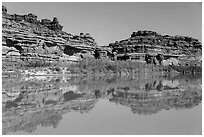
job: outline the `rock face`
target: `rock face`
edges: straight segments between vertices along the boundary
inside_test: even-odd
[[[27,15],[25,15],[25,21],[32,23],[37,23],[37,16],[31,13]]]
[[[56,17],[51,21],[47,19],[42,19],[41,22],[37,20],[37,16],[33,14],[23,15],[16,15],[18,14],[11,15],[6,13],[6,7],[3,6],[2,9],[3,13],[2,24],[2,45],[3,53],[2,51],[3,58],[3,62],[7,62],[12,61],[10,62],[23,61],[21,62],[32,60],[44,60],[50,62],[54,61],[58,61],[61,59],[66,60],[66,57],[74,55],[77,53],[82,54],[84,53],[93,54],[94,50],[97,45],[94,39],[89,35],[74,35],[61,31],[62,27],[59,23]],[[66,54],[68,56],[62,56]]]
[[[201,54],[202,46],[201,42],[194,38],[185,36],[177,36],[179,35],[173,36],[165,35],[163,36],[153,31],[139,31],[137,32],[133,32],[130,38],[112,43],[109,44],[109,47],[112,47],[114,51],[116,51],[118,53],[122,53],[126,52],[129,53],[138,52],[142,53],[153,52],[157,53],[159,52],[165,54],[183,54],[187,55],[194,54],[194,55]]]
[[[7,68],[6,64],[10,62],[11,66],[15,66],[15,64],[21,64],[18,62],[30,62],[36,60],[40,62],[46,62],[50,63],[61,60],[64,61],[72,59],[76,61],[81,58],[85,55],[89,54],[93,57],[99,58],[104,57],[109,57],[114,60],[121,59],[121,60],[132,59],[138,59],[142,58],[144,62],[146,53],[150,54],[150,62],[154,62],[156,64],[161,64],[162,60],[158,60],[156,56],[157,54],[168,55],[168,59],[165,55],[164,57],[165,61],[166,60],[173,57],[177,58],[181,55],[190,56],[194,56],[194,58],[201,57],[202,55],[202,44],[198,40],[191,37],[181,36],[171,36],[165,35],[163,36],[155,32],[151,31],[143,31],[133,32],[130,38],[112,43],[107,46],[98,46],[95,41],[90,35],[89,33],[81,33],[78,35],[73,35],[62,31],[63,26],[61,26],[57,18],[55,16],[52,21],[48,19],[43,19],[40,21],[38,20],[36,15],[31,13],[27,15],[18,15],[16,14],[12,15],[7,13],[7,9],[4,5],[2,8],[2,42],[3,68]],[[127,54],[127,58],[123,56],[121,57],[117,55],[121,54],[125,54],[123,53],[130,54],[134,54],[134,57],[130,57]]]
[[[161,35],[153,31],[136,31],[138,32],[133,32],[130,38],[112,43],[109,44],[108,47],[112,48],[112,52],[116,52],[118,54],[132,54],[137,53],[136,57],[135,58],[145,57],[145,54],[152,54],[152,56],[156,56],[158,54],[167,55],[164,57],[168,56],[168,58],[174,57],[178,58],[177,57],[181,55],[188,56],[201,57],[202,55],[202,43],[198,41],[199,40],[191,37],[183,36],[177,36],[179,35],[173,36],[165,35]]]
[[[58,20],[55,16],[53,19],[53,21],[51,21],[48,19],[42,19],[41,22],[37,20],[37,16],[34,14],[30,13],[27,15],[21,15],[15,14],[13,15],[7,14],[7,8],[4,6],[2,6],[2,12],[3,18],[16,21],[19,22],[24,21],[35,24],[41,24],[48,28],[49,29],[55,31],[61,31],[63,27],[63,26],[60,25]]]
[[[57,31],[58,30],[62,30],[63,26],[60,25],[58,20],[55,16],[53,19],[53,21],[51,21],[48,19],[43,19],[41,20],[41,24],[45,26],[51,30]]]

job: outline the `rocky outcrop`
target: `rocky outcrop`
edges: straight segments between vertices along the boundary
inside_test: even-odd
[[[16,14],[10,15],[12,14],[7,14],[7,8],[4,6],[2,6],[2,12],[3,18],[10,19],[8,20],[13,20],[19,22],[23,21],[35,24],[41,24],[48,28],[48,29],[56,31],[61,31],[63,27],[63,26],[60,25],[58,19],[55,17],[54,16],[53,21],[51,21],[48,19],[43,19],[40,21],[37,20],[37,16],[34,14],[30,13],[27,15],[20,15]]]
[[[193,55],[201,54],[202,46],[201,42],[194,38],[185,36],[177,36],[179,35],[173,36],[165,35],[161,35],[153,31],[136,31],[138,32],[133,32],[130,38],[112,43],[109,44],[109,47],[113,47],[111,48],[118,53],[125,53],[123,52],[130,53],[137,52],[144,53],[153,52],[157,53],[170,54],[186,54],[184,55],[195,54]]]
[[[62,30],[63,26],[60,25],[58,20],[55,16],[53,19],[53,21],[51,21],[48,19],[43,19],[41,20],[41,24],[45,26],[51,30],[58,31],[58,30]]]
[[[2,15],[6,15],[7,13],[7,8],[4,6],[2,6]]]
[[[39,60],[49,62],[63,60],[67,61],[67,57],[75,55],[77,53],[82,54],[87,53],[93,55],[95,47],[98,47],[95,41],[89,34],[81,35],[74,35],[61,31],[62,27],[58,21],[56,17],[51,21],[47,19],[43,19],[40,23],[37,18],[34,14],[22,15],[24,16],[13,14],[15,15],[10,15],[6,13],[6,7],[2,8],[3,12],[2,24],[2,45],[3,53],[2,51],[3,58],[3,62],[14,62],[18,61],[21,62]]]
[[[196,39],[191,37],[183,36],[173,36],[165,35],[163,36],[155,32],[151,31],[143,31],[133,32],[130,38],[112,43],[107,46],[98,46],[95,41],[90,35],[89,33],[81,33],[78,35],[73,35],[66,32],[62,31],[63,26],[61,26],[57,18],[55,16],[52,21],[48,19],[37,20],[37,16],[31,13],[27,15],[18,15],[16,14],[12,15],[8,14],[5,5],[2,8],[2,40],[3,70],[18,66],[20,67],[24,65],[21,64],[29,64],[29,62],[35,62],[30,66],[39,66],[43,64],[43,66],[48,66],[52,63],[61,61],[66,63],[71,61],[76,62],[88,55],[94,57],[98,59],[103,58],[108,58],[114,60],[126,60],[130,59],[137,60],[143,63],[153,63],[159,65],[186,64],[183,58],[192,57],[190,62],[196,62],[195,65],[198,66],[201,64],[202,50],[202,44]],[[161,57],[157,55],[163,55]],[[148,57],[146,56],[148,53]]]
[[[153,62],[154,58],[156,55],[161,54],[163,55],[165,60],[171,58],[176,58],[190,56],[195,58],[194,61],[195,61],[202,56],[202,43],[198,41],[198,39],[186,36],[177,36],[179,35],[173,36],[165,35],[161,35],[153,31],[148,31],[144,30],[146,31],[142,31],[132,32],[131,37],[120,41],[116,41],[115,43],[111,43],[107,46],[112,49],[112,53],[123,54],[127,54],[129,55],[131,59],[136,59],[136,60],[140,59],[145,60],[145,55],[148,54],[150,58],[149,59]]]

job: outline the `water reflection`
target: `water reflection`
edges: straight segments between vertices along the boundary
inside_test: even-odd
[[[53,128],[57,128],[57,126],[62,119],[62,115],[74,111],[82,113],[89,113],[95,106],[99,99],[105,99],[112,103],[121,105],[130,108],[131,112],[140,115],[146,115],[155,114],[162,110],[193,108],[201,103],[202,96],[201,75],[178,75],[174,77],[168,76],[162,77],[164,76],[158,76],[142,77],[117,77],[115,76],[107,77],[45,77],[41,76],[37,77],[26,77],[14,79],[4,78],[2,82],[3,91],[2,122],[3,134],[7,134],[11,132],[23,131],[31,133],[35,131],[39,125],[42,127],[52,126]]]

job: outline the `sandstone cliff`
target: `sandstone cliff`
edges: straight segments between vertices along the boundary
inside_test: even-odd
[[[165,35],[161,35],[156,32],[152,31],[148,31],[144,30],[146,31],[141,31],[133,32],[129,38],[119,41],[114,42],[116,43],[110,43],[109,45],[112,49],[114,51],[118,53],[135,53],[133,52],[142,53],[155,53],[170,54],[177,55],[181,54],[188,55],[193,55],[197,56],[202,54],[202,46],[201,42],[197,39],[191,37],[185,36],[177,36],[179,35],[173,36]]]
[[[97,46],[95,40],[91,37],[89,33],[85,34],[81,33],[80,35],[73,35],[66,32],[62,31],[62,27],[55,16],[52,22],[48,19],[43,19],[40,21],[37,20],[37,16],[33,14],[23,15],[16,15],[18,14],[11,15],[7,13],[7,9],[3,5],[2,12],[2,48],[3,64],[6,62],[12,62],[12,64],[28,61],[38,60],[42,60],[50,62],[54,61],[65,60],[72,60],[71,56],[78,54],[78,55],[87,53],[92,55],[94,50]]]
[[[145,31],[138,30],[140,31],[134,32],[133,32],[129,38],[120,41],[116,41],[113,43],[108,44],[110,45],[104,46],[102,47],[103,51],[106,51],[108,56],[113,60],[134,60],[138,62],[143,62],[143,63],[159,65],[165,66],[172,65],[181,66],[185,67],[192,66],[198,67],[200,71],[202,60],[202,43],[197,39],[191,37],[185,36],[181,36],[175,35],[177,36],[161,35],[157,33],[158,32],[143,30]]]
[[[63,27],[55,16],[53,20],[47,19],[38,20],[36,15],[31,13],[27,15],[18,15],[16,14],[12,15],[8,14],[5,5],[2,8],[2,58],[3,70],[9,70],[16,67],[26,66],[25,63],[31,66],[40,67],[49,66],[57,62],[63,62],[59,64],[66,62],[73,61],[75,62],[85,57],[93,57],[98,58],[105,57],[109,57],[115,60],[122,60],[131,59],[138,60],[143,63],[154,62],[154,64],[172,65],[184,65],[201,66],[202,54],[202,43],[197,39],[186,36],[177,36],[161,35],[153,31],[141,31],[133,32],[130,38],[112,43],[107,46],[98,46],[95,41],[90,35],[89,33],[80,33],[79,35],[75,35],[62,31]],[[159,54],[164,55],[164,61],[154,58]],[[148,54],[151,54],[150,59],[144,57]],[[125,54],[130,54],[127,56],[122,56]],[[174,58],[179,59],[179,62]]]

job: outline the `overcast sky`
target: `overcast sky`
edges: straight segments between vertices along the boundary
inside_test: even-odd
[[[24,14],[33,13],[37,15],[39,20],[43,18],[53,19],[53,17],[57,17],[60,23],[60,24],[64,26],[63,30],[69,33],[74,34],[78,34],[81,32],[89,32],[99,45],[107,45],[108,43],[117,41],[124,39],[129,38],[133,31],[144,30],[150,30],[155,31],[163,35],[167,34],[170,35],[178,35],[191,36],[198,39],[202,41],[202,3],[169,3],[165,2],[165,3],[156,2],[152,3],[148,2],[144,3],[135,2],[131,3],[98,3],[100,2],[92,3],[79,3],[61,2],[49,3],[45,2],[43,3],[39,2],[35,3],[23,3],[18,2],[18,3],[11,2],[9,3],[2,3],[7,7],[8,13],[13,14]]]

